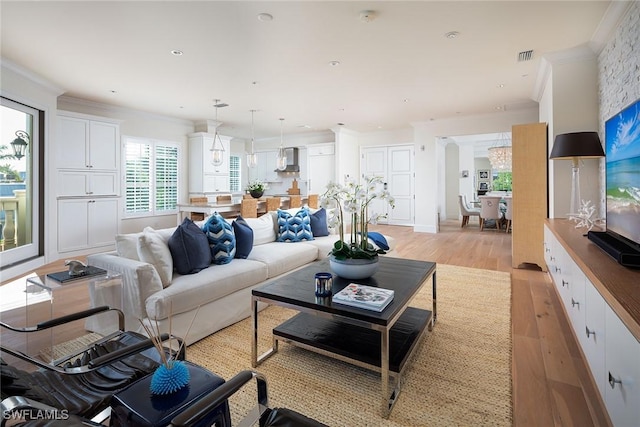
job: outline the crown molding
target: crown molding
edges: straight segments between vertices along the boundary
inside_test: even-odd
[[[10,60],[5,58],[0,58],[1,66],[34,83],[56,96],[62,95],[65,91],[64,89],[45,79],[41,76],[17,64]]]
[[[195,129],[195,123],[194,121],[167,116],[129,108],[102,103],[64,95],[58,98],[58,101],[81,107],[100,109],[115,114],[119,113],[122,114],[132,114],[143,118],[162,121],[189,126],[193,126]]]
[[[607,43],[613,36],[620,23],[621,19],[625,16],[633,4],[633,1],[612,1],[606,11],[603,17],[595,31],[589,43],[590,47],[597,55],[601,53]]]

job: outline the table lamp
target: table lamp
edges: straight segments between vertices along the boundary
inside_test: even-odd
[[[581,204],[579,177],[579,158],[599,158],[605,156],[600,139],[597,132],[575,132],[556,135],[550,157],[552,159],[570,159],[573,161],[572,172],[572,188],[570,206],[570,214],[577,214]]]

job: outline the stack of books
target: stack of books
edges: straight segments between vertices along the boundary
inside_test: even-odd
[[[332,301],[345,305],[372,310],[379,312],[383,311],[393,299],[394,295],[394,291],[392,290],[375,287],[353,283],[350,283],[341,291],[333,295]]]

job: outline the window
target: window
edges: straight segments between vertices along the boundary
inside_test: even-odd
[[[1,97],[0,118],[1,139],[0,148],[0,267],[8,267],[44,254],[43,221],[44,216],[41,211],[44,204],[41,178],[44,166],[41,161],[43,149],[43,138],[41,134],[44,121],[44,112],[13,101]],[[25,143],[23,152],[15,153],[11,142],[19,141]]]
[[[240,156],[234,155],[230,155],[230,192],[240,192],[241,174],[240,160]]]
[[[179,151],[177,143],[162,141],[156,141],[142,138],[124,137],[125,153],[125,216],[130,217],[172,214],[177,212],[178,192],[178,161]]]

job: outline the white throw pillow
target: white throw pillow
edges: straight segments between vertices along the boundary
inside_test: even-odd
[[[248,225],[252,228],[254,236],[253,246],[276,241],[276,236],[273,219],[271,214],[267,213],[257,218],[244,218]]]
[[[167,287],[171,283],[173,272],[173,260],[169,249],[162,236],[150,227],[146,227],[138,239],[138,243],[137,250],[140,261],[152,264],[156,269],[161,280],[163,287]]]
[[[116,235],[116,249],[117,255],[121,257],[139,261],[138,250],[138,240],[142,233],[132,233],[128,234],[120,234]]]

